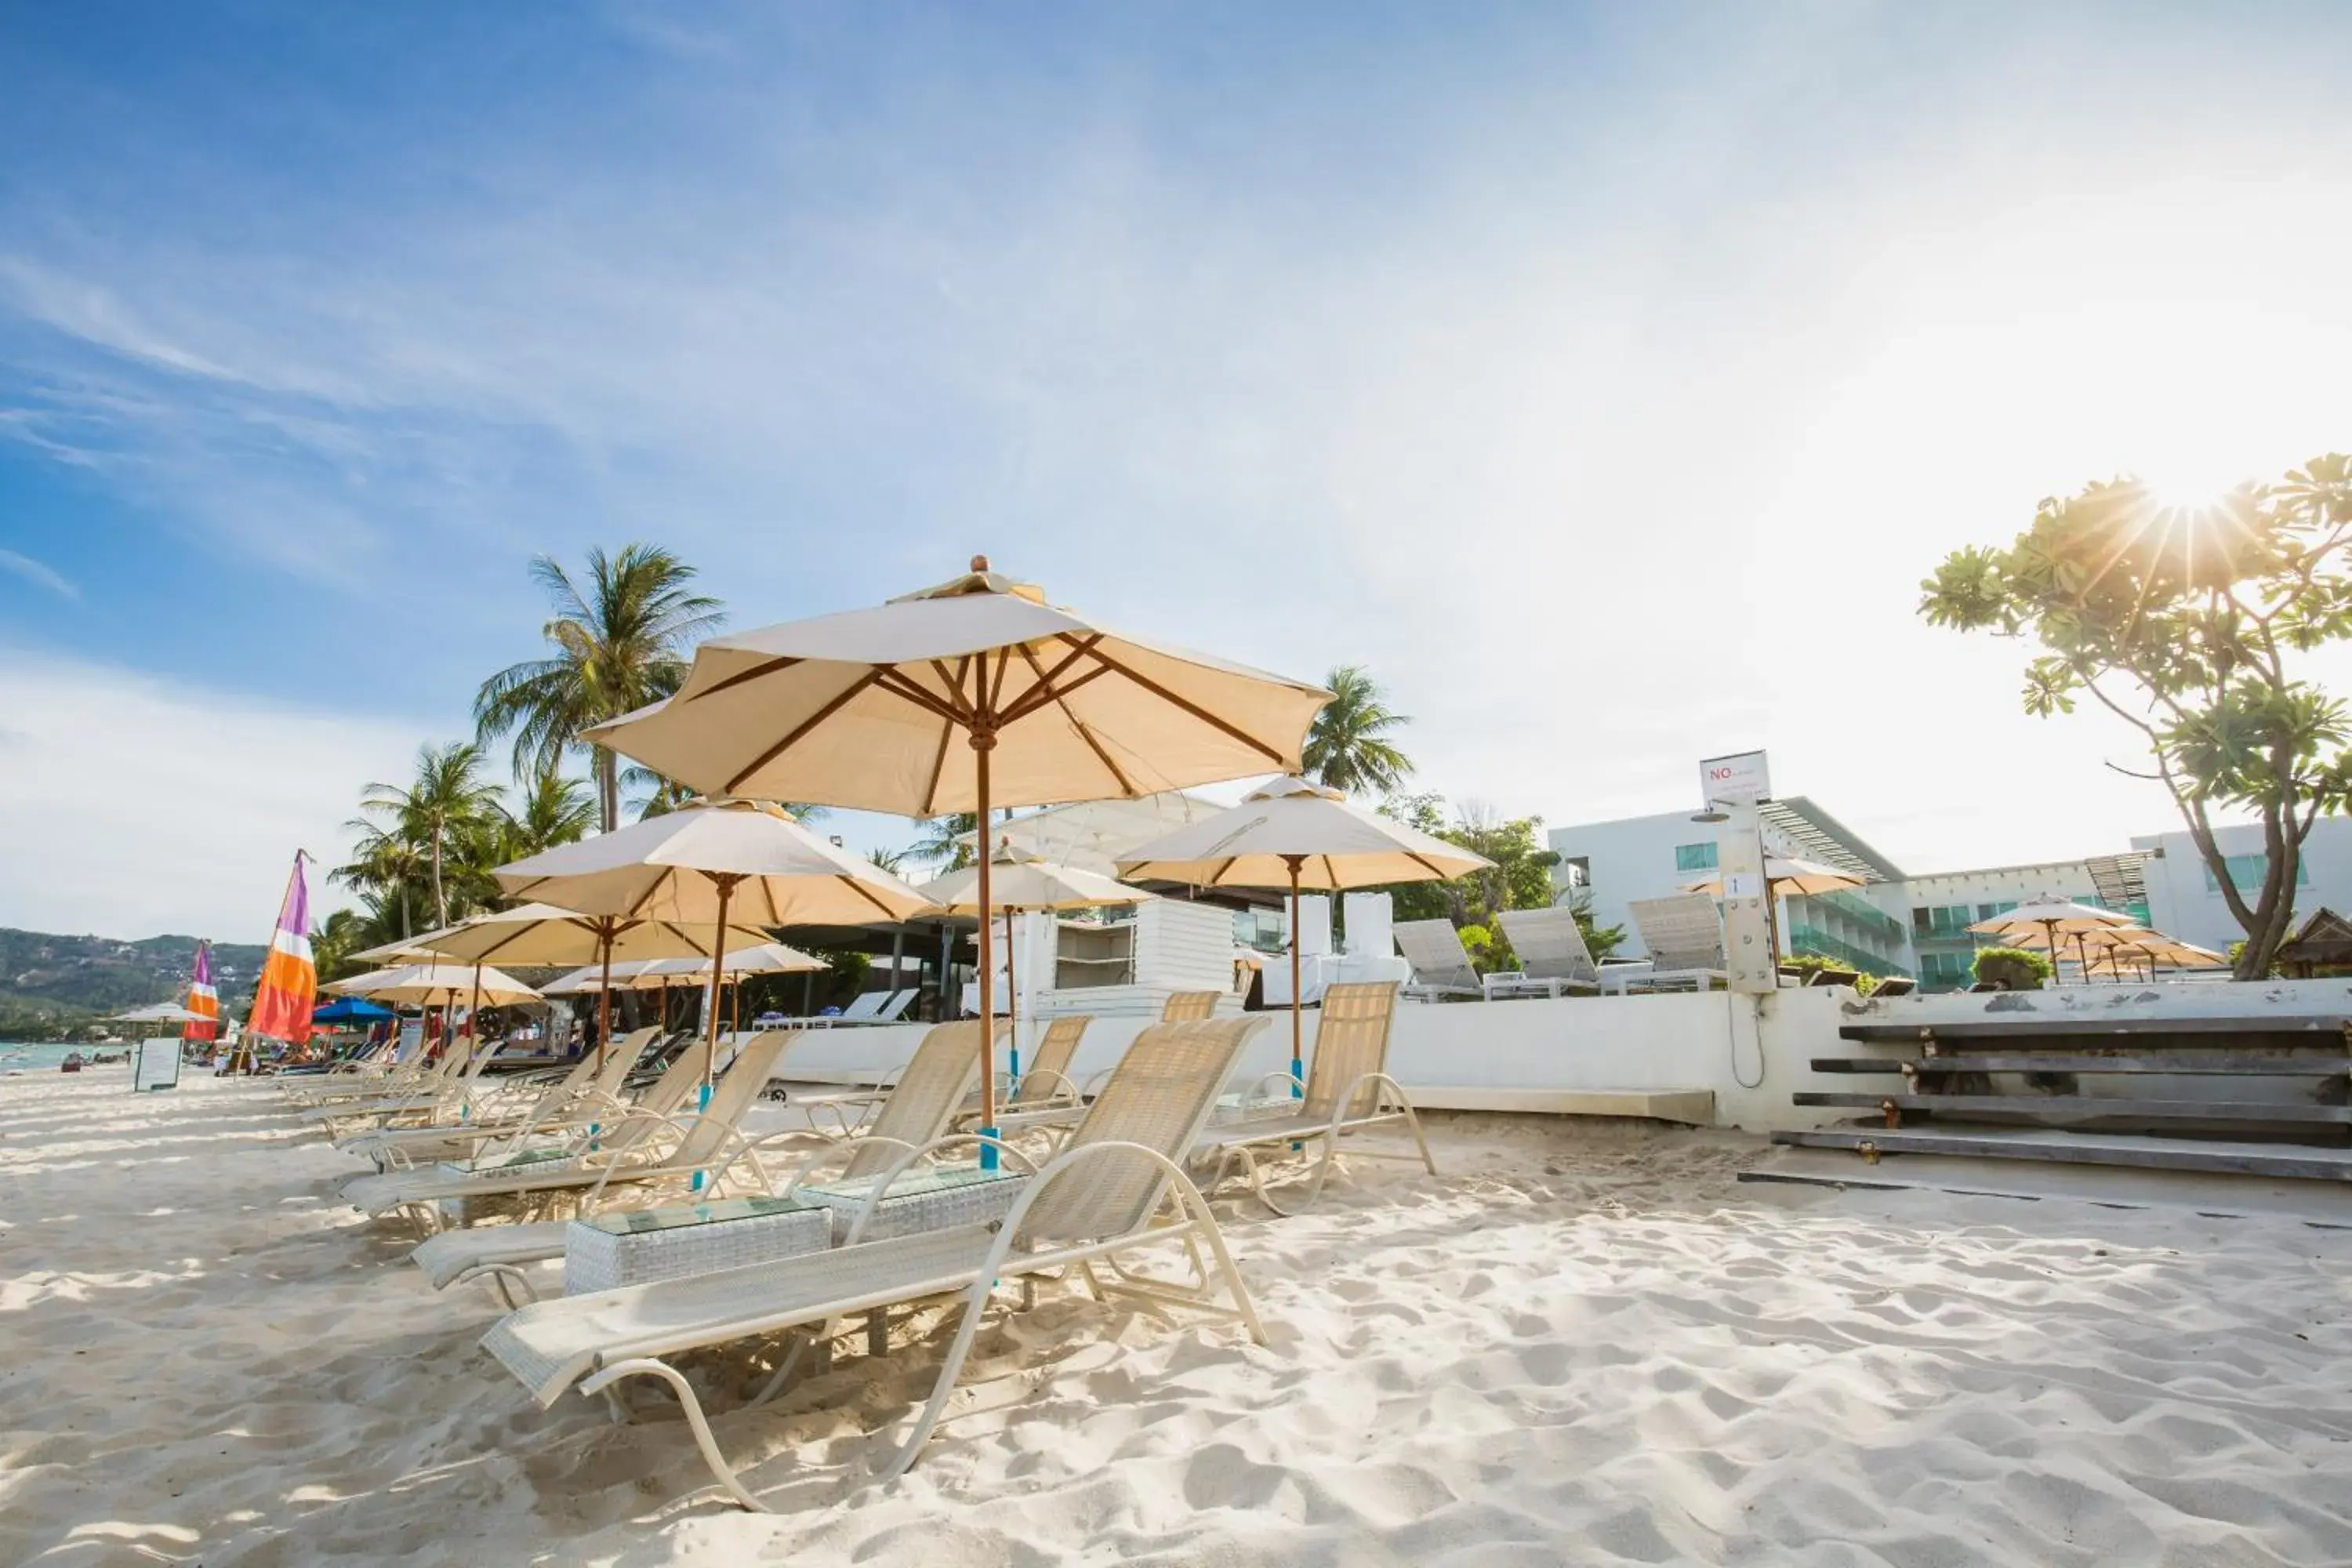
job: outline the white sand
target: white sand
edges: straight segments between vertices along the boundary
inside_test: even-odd
[[[432,1292],[386,1233],[320,1201],[352,1163],[295,1132],[267,1087],[194,1079],[178,1093],[132,1098],[117,1073],[0,1080],[0,1563],[422,1561],[918,1563],[1534,1563],[1642,1561],[2060,1564],[2352,1562],[2352,1236],[2278,1218],[2203,1221],[2192,1212],[1737,1185],[1754,1141],[1613,1127],[1464,1120],[1441,1130],[1442,1181],[1375,1165],[1312,1215],[1230,1227],[1276,1342],[1058,1300],[989,1331],[972,1372],[1013,1402],[952,1421],[896,1489],[852,1489],[877,1446],[864,1436],[929,1385],[920,1348],[890,1377],[855,1359],[782,1407],[720,1419],[720,1437],[786,1516],[751,1517],[723,1505],[675,1420],[617,1428],[579,1398],[541,1413],[473,1344],[498,1310],[483,1291]]]

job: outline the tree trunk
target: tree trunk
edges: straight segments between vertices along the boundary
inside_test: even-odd
[[[437,829],[433,839],[432,870],[433,888],[436,910],[436,929],[448,925],[447,909],[443,882],[443,861],[441,838]]]
[[[602,831],[607,833],[614,832],[619,826],[618,773],[617,752],[601,746],[596,749],[596,769]]]

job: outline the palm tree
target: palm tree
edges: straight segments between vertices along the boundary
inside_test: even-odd
[[[446,870],[454,847],[480,847],[498,805],[498,787],[482,777],[482,752],[471,742],[455,742],[439,748],[427,744],[420,748],[415,779],[406,789],[377,782],[367,784],[361,808],[386,825],[383,835],[405,840],[426,863],[437,926],[450,923]]]
[[[976,813],[951,813],[922,821],[922,835],[901,853],[905,858],[953,870],[961,869],[974,863],[971,845],[959,841],[964,836],[976,834],[979,820]]]
[[[1349,794],[1393,794],[1413,772],[1413,763],[1386,736],[1412,720],[1387,708],[1383,690],[1361,666],[1346,666],[1333,669],[1326,681],[1334,697],[1316,716],[1302,755],[1307,774],[1313,781]]]
[[[514,770],[519,776],[554,771],[567,752],[582,747],[581,731],[674,692],[685,676],[693,645],[724,622],[719,601],[688,590],[696,571],[667,549],[633,542],[610,558],[599,548],[589,552],[584,591],[552,556],[537,557],[530,569],[555,612],[542,632],[555,652],[549,658],[516,663],[482,683],[473,709],[481,742],[512,732]],[[605,748],[593,747],[593,764],[601,826],[605,832],[620,826],[622,805],[617,755]]]
[[[520,859],[552,847],[579,840],[596,826],[596,807],[584,783],[551,771],[536,774],[528,789],[520,791],[517,805],[500,804],[498,855],[501,862]]]
[[[397,823],[387,826],[363,817],[352,820],[344,826],[357,834],[351,861],[331,871],[329,879],[357,891],[370,907],[373,925],[381,931],[380,941],[409,937],[413,932],[412,895],[425,873],[425,863],[415,846],[399,833]]]

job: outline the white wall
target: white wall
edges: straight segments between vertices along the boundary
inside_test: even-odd
[[[1645,955],[1627,907],[1632,900],[1665,897],[1682,890],[1682,883],[1706,878],[1710,872],[1677,870],[1675,851],[1678,845],[1715,841],[1718,826],[1692,821],[1686,811],[1552,829],[1548,835],[1549,847],[1566,859],[1582,858],[1589,861],[1591,906],[1598,925],[1622,927],[1628,938],[1613,956],[1637,957]],[[1565,891],[1564,868],[1555,884]]]
[[[2352,981],[2259,983],[2168,982],[2126,986],[2072,986],[2041,992],[1862,999],[1846,988],[1792,988],[1753,1000],[1721,992],[1638,996],[1401,1005],[1391,1038],[1390,1069],[1409,1092],[1446,1089],[1707,1090],[1715,1096],[1717,1124],[1755,1131],[1818,1126],[1860,1114],[1845,1110],[1798,1110],[1789,1097],[1799,1090],[1866,1091],[1893,1080],[1812,1072],[1813,1058],[1897,1053],[1840,1039],[1838,1030],[1846,1022],[1896,1022],[1922,1026],[1994,1016],[2095,1012],[2103,1018],[2226,1016],[2273,1020],[2352,1012]],[[909,1057],[925,1032],[921,1025],[814,1032],[793,1047],[778,1075],[814,1078],[894,1070]],[[1097,1017],[1078,1049],[1072,1075],[1079,1079],[1114,1065],[1149,1017]],[[1271,1012],[1245,1051],[1241,1077],[1281,1071],[1290,1050],[1289,1014]],[[1303,1015],[1303,1041],[1310,1053],[1318,1013]]]
[[[2208,888],[2204,861],[2186,829],[2132,838],[2133,848],[2151,851],[2144,873],[2149,897],[2151,922],[2160,931],[2221,952],[2245,935],[2217,888]],[[2325,906],[2352,916],[2352,819],[2327,816],[2315,823],[2302,849],[2309,880],[2295,889],[2294,906],[2299,920]],[[2261,827],[2248,825],[2217,828],[2214,837],[2226,855],[2257,854],[2264,848]]]

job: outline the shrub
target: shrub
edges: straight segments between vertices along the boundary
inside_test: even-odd
[[[2038,990],[2053,971],[2051,960],[2042,952],[2018,948],[1989,947],[1978,950],[1975,955],[1973,972],[1977,982],[1998,984],[2011,990]]]

